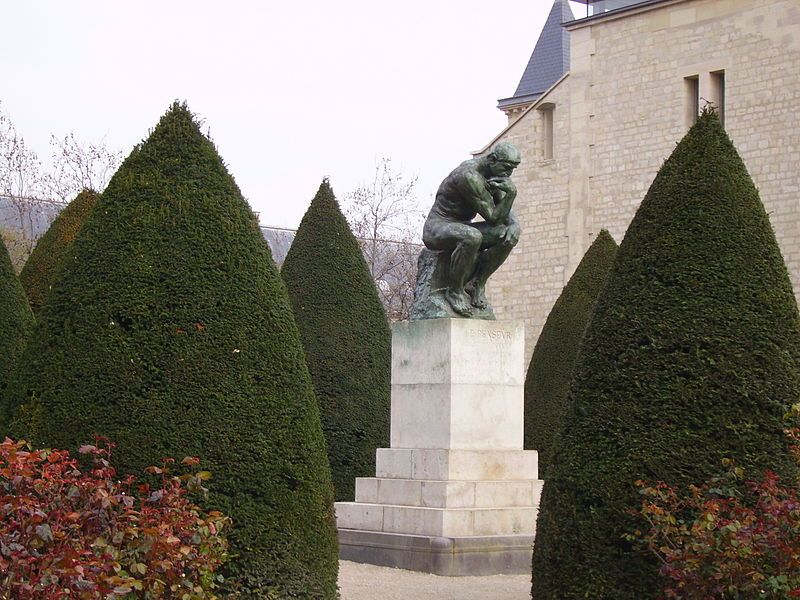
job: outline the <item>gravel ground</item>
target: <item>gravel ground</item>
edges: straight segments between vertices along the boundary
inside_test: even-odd
[[[530,600],[530,577],[526,575],[502,575],[467,577],[445,577],[405,570],[356,563],[348,561],[340,561],[339,584],[342,600],[423,600],[427,599],[442,600]]]

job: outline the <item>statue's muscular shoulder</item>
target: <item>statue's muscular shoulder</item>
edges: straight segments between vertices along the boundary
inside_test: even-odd
[[[478,163],[477,159],[472,159],[463,162],[450,173],[444,182],[444,187],[448,187],[452,191],[464,193],[471,195],[478,193],[485,188],[485,179],[477,169]]]

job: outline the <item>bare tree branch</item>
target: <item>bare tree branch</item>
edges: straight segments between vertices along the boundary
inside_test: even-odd
[[[13,235],[9,232],[3,237],[10,254],[15,257],[15,262],[24,261],[30,254],[34,245],[39,223],[38,219],[41,212],[37,198],[41,198],[42,184],[42,166],[35,152],[27,147],[24,139],[18,132],[8,116],[0,111],[0,195],[7,199],[7,208],[1,224],[4,230],[9,230],[11,222],[16,225],[17,233]]]
[[[416,277],[416,261],[421,248],[420,240],[423,217],[416,195],[417,176],[408,180],[400,171],[395,170],[390,158],[382,158],[376,161],[373,180],[346,195],[346,215],[355,235],[359,240],[369,269],[380,295],[388,316],[393,320],[407,319],[412,301]]]
[[[119,166],[123,157],[121,151],[112,151],[107,148],[104,138],[97,144],[80,142],[72,132],[59,139],[52,135],[50,141],[52,157],[52,169],[44,176],[44,184],[49,196],[68,202],[84,189],[90,189],[100,193],[104,190],[109,180]]]
[[[15,257],[15,267],[20,268],[31,252],[39,235],[44,232],[63,206],[84,189],[103,190],[122,160],[122,152],[108,150],[103,139],[99,144],[81,143],[72,132],[61,140],[51,135],[52,167],[46,170],[35,152],[27,146],[8,115],[0,110],[0,196],[3,200],[0,204],[0,231],[11,255]]]

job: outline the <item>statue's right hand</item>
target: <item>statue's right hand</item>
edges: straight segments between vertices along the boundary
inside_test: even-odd
[[[506,177],[502,177],[498,178],[492,178],[487,181],[487,185],[493,190],[497,190],[502,191],[506,193],[515,192],[516,188],[510,178]]]

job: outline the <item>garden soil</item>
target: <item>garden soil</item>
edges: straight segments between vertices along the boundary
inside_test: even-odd
[[[423,600],[427,599],[442,600],[529,600],[531,584],[529,575],[502,575],[467,577],[445,577],[405,570],[356,563],[348,561],[340,561],[339,584],[342,600]]]

